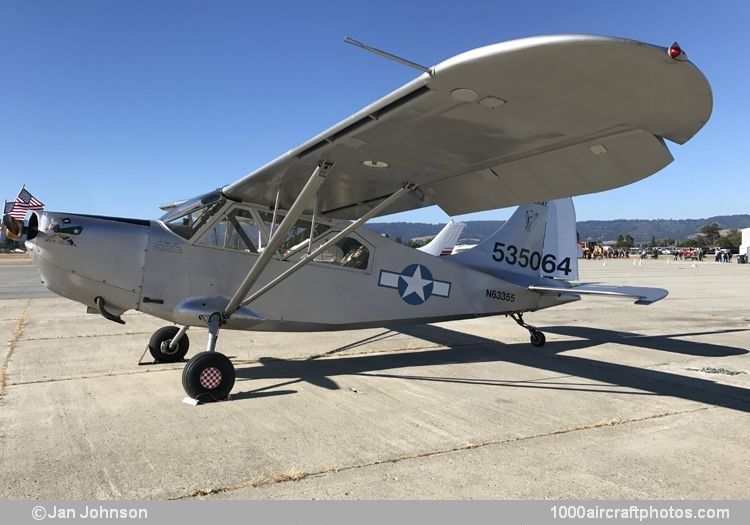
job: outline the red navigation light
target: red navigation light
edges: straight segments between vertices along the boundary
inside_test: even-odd
[[[681,56],[683,52],[679,45],[676,41],[675,43],[674,43],[670,46],[668,50],[668,54],[672,59],[676,59]]]

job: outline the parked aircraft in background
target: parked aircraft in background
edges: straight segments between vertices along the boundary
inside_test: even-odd
[[[455,222],[451,220],[446,225],[430,242],[421,247],[417,248],[418,250],[431,255],[442,256],[451,255],[458,240],[466,225],[465,223],[459,222]]]

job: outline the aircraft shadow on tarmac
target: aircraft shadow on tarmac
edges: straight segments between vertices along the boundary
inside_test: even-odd
[[[332,377],[351,375],[517,388],[552,389],[589,392],[616,392],[620,394],[669,396],[744,411],[750,411],[750,390],[705,379],[685,376],[668,372],[562,354],[566,352],[596,346],[606,342],[654,350],[695,356],[720,357],[748,354],[746,349],[674,338],[681,337],[748,331],[740,329],[694,332],[654,336],[584,327],[545,327],[543,331],[580,338],[567,341],[550,341],[542,348],[534,348],[528,343],[504,344],[498,341],[433,325],[402,326],[305,360],[284,360],[266,357],[260,359],[261,364],[237,369],[237,380],[274,379],[288,379],[280,383],[232,395],[233,399],[244,399],[268,395],[275,391],[278,395],[296,392],[292,390],[276,391],[275,389],[302,382],[306,382],[328,389],[340,389]],[[383,371],[451,364],[468,364],[480,362],[505,362],[546,370],[558,374],[590,380],[597,383],[579,383],[567,381],[514,381],[387,373]],[[390,337],[399,333],[409,335],[445,347],[440,349],[347,356],[330,359],[319,359],[345,350]]]

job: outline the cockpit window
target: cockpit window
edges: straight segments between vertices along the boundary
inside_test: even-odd
[[[315,222],[314,231],[311,235],[312,221],[303,218],[298,220],[285,236],[280,248],[280,252],[285,259],[295,254],[307,253],[311,236],[315,244],[315,239],[331,228],[329,224],[319,222]]]
[[[191,200],[184,203],[172,210],[160,219],[175,233],[188,240],[219,211],[225,203],[225,199],[221,197],[220,193],[217,191]]]
[[[207,195],[182,204],[161,219],[172,231],[186,239],[193,239],[198,231],[202,231],[200,238],[193,241],[196,245],[255,254],[262,252],[268,243],[269,234],[278,228],[285,215],[281,211],[274,222],[273,213],[239,205],[225,206],[226,200],[217,193]],[[326,219],[313,221],[303,216],[287,231],[275,256],[288,261],[299,261],[337,234],[334,223]],[[366,270],[370,263],[370,250],[355,233],[340,239],[314,258],[314,262],[361,270]],[[209,229],[202,227],[210,223]],[[222,210],[222,217],[216,216]]]
[[[247,210],[236,208],[213,225],[201,238],[197,243],[198,245],[251,253],[257,253],[262,245],[262,233],[251,213]]]
[[[315,262],[330,264],[350,268],[364,270],[368,269],[370,254],[370,250],[358,239],[356,235],[345,237],[329,247],[314,259]],[[314,247],[321,245],[338,232],[332,231],[314,241]]]
[[[193,213],[199,209],[204,207],[207,205],[223,199],[219,190],[215,190],[215,191],[193,198],[182,203],[172,209],[160,218],[160,220],[166,223],[170,222],[178,217],[182,217],[190,213]]]

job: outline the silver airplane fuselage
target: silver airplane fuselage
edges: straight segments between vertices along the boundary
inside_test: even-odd
[[[523,282],[512,282],[462,264],[451,257],[438,257],[420,252],[365,229],[352,234],[370,253],[366,267],[357,269],[312,262],[227,319],[222,328],[252,330],[285,331],[332,330],[427,322],[536,310],[579,299],[573,296],[549,296],[530,291]],[[175,233],[162,222],[49,212],[42,212],[38,218],[38,234],[26,244],[46,287],[60,295],[86,305],[93,311],[97,308],[96,298],[102,298],[110,313],[117,316],[128,310],[136,310],[183,326],[206,326],[201,317],[224,309],[259,254],[207,246],[191,242]],[[294,261],[273,259],[249,294],[258,289],[292,265]]]

